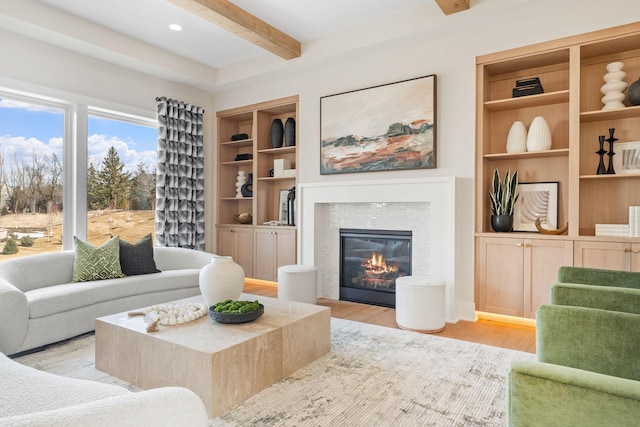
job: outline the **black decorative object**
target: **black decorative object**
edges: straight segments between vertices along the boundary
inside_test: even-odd
[[[271,126],[271,142],[272,148],[281,148],[283,144],[283,137],[284,127],[281,119],[274,119]]]
[[[491,215],[491,225],[495,232],[508,232],[512,231],[513,227],[513,219],[514,221],[513,215]]]
[[[240,134],[235,134],[231,136],[231,141],[234,141],[245,140],[249,138],[248,134],[244,133],[238,133]]]
[[[253,174],[249,172],[248,177],[248,178],[246,183],[242,185],[241,189],[241,193],[243,197],[252,197],[253,195],[253,187],[252,189],[253,183]]]
[[[286,121],[284,127],[284,145],[288,147],[295,146],[296,130],[296,125],[294,117],[289,117]]]
[[[599,162],[596,174],[599,175],[608,173],[607,172],[604,163],[603,155],[607,153],[607,152],[604,148],[605,135],[601,135],[597,138],[599,138],[599,150],[595,153],[599,155]]]
[[[518,97],[531,95],[540,94],[544,93],[544,91],[539,78],[537,77],[531,78],[516,80],[516,87],[512,89],[512,97]]]
[[[292,187],[289,191],[287,198],[288,213],[287,217],[287,225],[295,226],[295,187]]]
[[[640,105],[640,79],[633,83],[629,86],[627,94],[628,94],[628,100],[631,105],[635,106]]]
[[[235,157],[234,161],[242,161],[249,160],[253,159],[253,154],[249,153],[243,153],[241,154],[237,154]]]
[[[609,157],[609,162],[607,172],[607,174],[614,174],[616,173],[614,169],[613,160],[613,156],[617,153],[613,152],[614,142],[618,140],[618,138],[613,137],[615,130],[615,128],[609,128],[609,134],[610,134],[609,138],[604,141],[610,142],[609,143],[609,150],[607,154]]]
[[[269,177],[274,177],[274,170],[272,167],[269,171]]]

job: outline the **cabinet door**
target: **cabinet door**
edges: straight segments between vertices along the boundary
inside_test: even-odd
[[[523,239],[511,238],[477,238],[479,258],[477,266],[478,300],[479,310],[493,313],[516,316],[522,316],[523,310]]]
[[[296,230],[279,228],[275,229],[266,229],[260,228],[255,230],[255,257],[254,270],[256,279],[272,281],[277,281],[277,271],[280,266],[294,264],[296,263]]]
[[[630,257],[631,259],[631,265],[630,270],[634,272],[640,272],[640,244],[632,244],[631,247]]]
[[[283,229],[276,231],[277,235],[276,244],[276,278],[273,280],[277,280],[277,269],[282,266],[296,264],[296,230],[287,230]]]
[[[557,273],[560,266],[573,266],[573,241],[551,240],[524,239],[524,317],[534,318],[538,306],[550,303],[550,291],[553,284],[557,282]]]
[[[631,266],[630,255],[631,250],[629,243],[592,241],[576,241],[574,244],[574,266],[578,267],[582,267],[606,269],[629,271]]]
[[[245,272],[245,277],[253,277],[253,233],[251,228],[229,227],[218,227],[217,247],[216,254],[223,256],[231,256],[235,262],[241,266]]]
[[[275,281],[276,279],[276,235],[274,230],[270,229],[264,229],[260,228],[255,230],[255,247],[254,278],[262,280]]]

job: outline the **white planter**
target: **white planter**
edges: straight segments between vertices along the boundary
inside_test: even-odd
[[[235,300],[239,299],[243,289],[245,276],[243,268],[233,261],[232,257],[228,256],[214,256],[211,263],[202,268],[199,275],[199,287],[208,307],[220,302],[228,299]]]
[[[543,117],[539,116],[534,118],[530,126],[527,137],[527,151],[533,152],[536,151],[543,151],[551,149],[552,144],[551,133],[550,129],[546,121]]]
[[[507,137],[506,150],[507,153],[517,153],[526,152],[527,148],[527,131],[525,126],[522,121],[517,121],[512,124]]]

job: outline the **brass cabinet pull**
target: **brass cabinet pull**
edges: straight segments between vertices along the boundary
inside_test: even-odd
[[[625,248],[624,251],[624,253],[629,253],[631,250],[629,248]]]

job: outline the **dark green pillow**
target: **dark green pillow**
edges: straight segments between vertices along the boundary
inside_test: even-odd
[[[110,239],[97,248],[89,243],[82,241],[74,235],[75,251],[74,266],[72,278],[72,282],[79,282],[100,280],[118,278],[124,277],[120,264],[119,253],[119,239],[117,236]]]
[[[152,236],[149,234],[134,244],[121,240],[119,242],[120,251],[119,255],[120,259],[120,264],[123,272],[126,276],[156,273],[161,272],[157,268],[155,263],[153,251]]]

